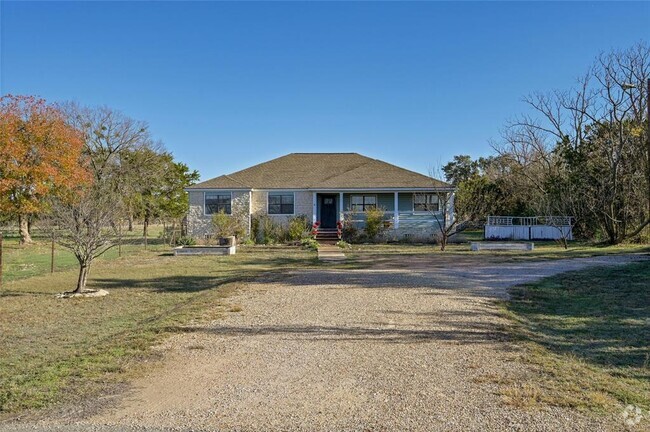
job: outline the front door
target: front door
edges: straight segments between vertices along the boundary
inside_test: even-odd
[[[320,210],[320,216],[321,228],[336,228],[337,216],[337,202],[336,195],[321,195]]]

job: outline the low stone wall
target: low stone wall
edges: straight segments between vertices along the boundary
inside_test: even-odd
[[[514,243],[492,242],[471,242],[470,247],[470,251],[491,250],[517,250],[530,251],[534,250],[534,243]]]
[[[174,256],[185,255],[234,255],[236,252],[236,245],[230,246],[195,246],[187,247],[183,246],[174,248]]]

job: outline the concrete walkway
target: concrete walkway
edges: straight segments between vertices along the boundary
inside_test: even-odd
[[[346,259],[345,255],[341,251],[339,247],[335,245],[321,244],[318,249],[318,259],[321,261],[341,261]]]

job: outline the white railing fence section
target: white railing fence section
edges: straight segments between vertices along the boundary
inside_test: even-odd
[[[559,240],[564,238],[568,240],[573,240],[572,227],[573,217],[569,216],[538,216],[526,217],[504,216],[488,216],[484,234],[486,239],[532,240]]]

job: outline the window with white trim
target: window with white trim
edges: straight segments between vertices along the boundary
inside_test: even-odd
[[[222,212],[226,214],[231,214],[232,207],[231,204],[231,193],[217,192],[205,192],[204,198],[205,200],[205,214],[209,215]]]
[[[268,214],[279,215],[290,215],[294,214],[294,193],[268,193]]]
[[[372,208],[377,208],[377,195],[350,195],[350,209],[353,211],[358,211],[362,212]]]
[[[413,211],[431,211],[435,212],[439,211],[439,197],[435,194],[415,194],[413,200],[414,205],[413,206]]]

